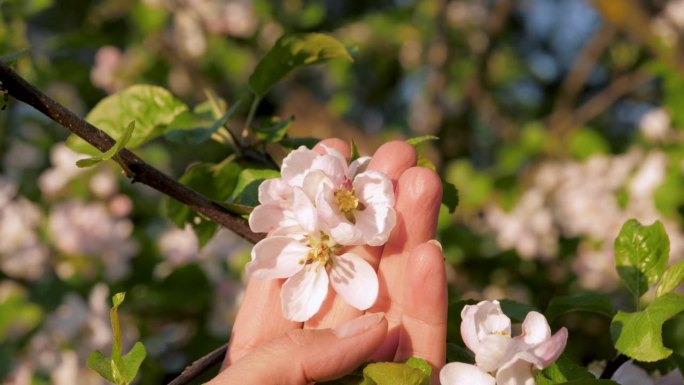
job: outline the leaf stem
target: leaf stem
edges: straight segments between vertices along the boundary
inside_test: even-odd
[[[607,363],[607,364],[600,376],[599,379],[610,379],[617,370],[625,363],[630,359],[625,355],[620,353],[611,361]]]
[[[249,135],[251,127],[252,122],[256,113],[257,108],[261,100],[260,96],[255,95],[248,114],[241,136],[244,141]]]

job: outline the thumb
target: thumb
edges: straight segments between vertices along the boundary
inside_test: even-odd
[[[306,384],[317,381],[334,379],[350,372],[368,359],[384,340],[387,332],[387,322],[384,317],[384,313],[375,313],[362,316],[331,329],[294,329],[275,339],[258,347],[250,353],[227,368],[206,385],[236,384],[278,384],[289,385]]]

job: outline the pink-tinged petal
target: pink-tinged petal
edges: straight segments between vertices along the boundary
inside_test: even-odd
[[[479,350],[476,352],[475,357],[476,365],[487,372],[492,372],[500,368],[512,359],[516,353],[516,342],[509,337],[496,334],[492,334],[483,339],[480,340]]]
[[[303,182],[302,189],[311,200],[312,201],[316,201],[317,197],[322,193],[324,189],[331,189],[333,186],[333,182],[326,175],[323,171],[319,170],[312,170],[305,177]]]
[[[309,171],[315,159],[321,156],[318,153],[303,146],[290,152],[283,160],[281,171],[281,175],[284,182],[291,186],[301,187],[305,176]]]
[[[532,365],[524,360],[516,360],[506,365],[499,369],[496,375],[496,385],[535,385],[535,381],[532,372]]]
[[[304,322],[316,314],[327,295],[329,281],[327,273],[323,266],[308,265],[298,273],[287,280],[283,285],[281,289],[281,305],[284,316],[291,321]]]
[[[364,235],[359,229],[356,225],[350,223],[343,219],[336,225],[336,226],[328,229],[329,234],[336,243],[344,246],[361,245],[366,244],[364,239]]]
[[[278,227],[281,223],[285,219],[283,209],[279,204],[273,203],[263,204],[255,207],[249,217],[249,223],[251,231],[258,233],[267,233]]]
[[[396,214],[394,209],[390,206],[369,206],[364,210],[355,212],[356,224],[358,231],[363,237],[360,243],[353,244],[366,244],[373,246],[379,246],[384,245],[387,241],[391,232],[396,224]],[[342,244],[352,244],[339,242]]]
[[[306,258],[310,248],[297,240],[289,237],[277,236],[265,238],[254,246],[251,253],[252,260],[248,263],[246,270],[248,275],[260,279],[267,279],[286,278],[295,275],[298,271],[302,270],[303,266],[300,261]]]
[[[330,277],[331,283],[336,292],[350,305],[360,310],[366,310],[375,303],[378,292],[378,279],[375,270],[363,258],[351,253],[347,253],[333,258],[333,266],[330,272]]]
[[[357,159],[351,162],[349,166],[349,172],[348,179],[353,180],[355,176],[366,171],[371,159],[372,158],[368,156],[364,156]]]
[[[500,305],[498,301],[482,301],[475,305],[466,305],[461,312],[462,321],[461,328],[462,337],[467,347],[472,351],[477,354],[480,348],[480,341],[492,334],[510,336],[511,323],[509,318],[503,314]]]
[[[330,154],[321,156],[315,159],[312,165],[312,170],[320,170],[330,179],[335,187],[339,187],[346,181],[347,177],[348,167],[344,158],[340,153],[338,157]]]
[[[383,173],[375,170],[371,170],[362,173],[356,176],[353,181],[353,186],[357,197],[365,206],[376,205],[394,206],[395,200],[393,186],[391,180]]]
[[[532,351],[532,353],[540,362],[536,365],[539,370],[547,367],[557,360],[565,348],[566,346],[568,335],[568,331],[564,326],[561,329],[548,339],[535,347]]]
[[[302,189],[298,188],[294,188],[294,197],[291,212],[303,230],[310,234],[317,233],[319,229],[318,227],[317,212],[313,203]]]
[[[545,317],[537,311],[530,311],[527,315],[522,325],[522,334],[515,338],[522,340],[526,345],[533,346],[542,343],[551,337],[551,329]]]
[[[260,204],[279,203],[285,202],[292,199],[292,188],[280,178],[266,179],[259,185],[258,194]]]
[[[496,385],[495,378],[474,365],[458,362],[452,362],[443,367],[440,372],[440,381],[441,385]]]

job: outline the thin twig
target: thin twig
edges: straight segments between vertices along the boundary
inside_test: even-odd
[[[128,150],[122,149],[113,159],[125,170],[127,177],[131,178],[133,182],[140,182],[188,206],[195,211],[214,221],[250,241],[255,243],[263,239],[263,235],[252,232],[244,219],[237,215],[230,212],[220,205],[181,184],[145,162],[140,158]],[[115,144],[115,140],[105,133],[82,119],[35,88],[5,64],[0,61],[0,81],[10,96],[31,106],[83,139],[104,153]]]
[[[227,343],[195,361],[184,369],[181,374],[169,383],[167,385],[185,385],[189,383],[200,375],[221,362],[222,362],[227,350]]]
[[[600,376],[600,379],[610,379],[617,370],[625,363],[629,361],[629,357],[623,354],[618,354],[615,359],[614,359],[607,364]]]

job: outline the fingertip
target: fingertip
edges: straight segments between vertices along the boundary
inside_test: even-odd
[[[314,146],[314,150],[321,154],[325,154],[324,146],[334,149],[341,153],[345,158],[348,162],[351,156],[351,152],[350,147],[348,143],[338,138],[327,138],[319,142]]]
[[[440,177],[432,170],[422,167],[412,167],[403,172],[399,180],[399,184],[402,189],[402,193],[408,201],[423,201],[434,206],[436,202],[441,202],[442,192],[442,186]]]
[[[395,184],[403,172],[409,168],[415,166],[417,161],[417,155],[415,147],[403,141],[391,141],[382,145],[376,150],[368,167],[370,169],[380,171],[386,174]]]

